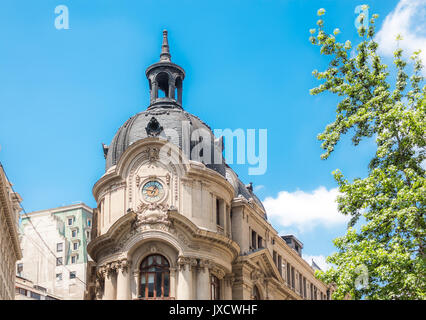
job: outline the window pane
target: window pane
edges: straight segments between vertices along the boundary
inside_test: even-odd
[[[169,297],[170,285],[169,277],[169,273],[167,272],[168,273],[164,273],[164,297]]]
[[[162,297],[162,273],[158,272],[156,274],[156,297]]]
[[[144,275],[143,273],[141,280],[141,291],[140,293],[141,297],[145,297],[146,285],[145,273]]]
[[[148,274],[148,297],[154,297],[154,274]]]

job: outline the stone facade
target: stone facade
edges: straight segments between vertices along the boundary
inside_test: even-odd
[[[22,217],[21,228],[22,235],[21,242],[23,257],[17,264],[18,276],[28,279],[38,286],[46,289],[46,294],[68,300],[80,300],[84,298],[87,266],[89,258],[87,252],[87,244],[90,240],[92,224],[92,209],[85,204],[81,203],[73,205],[40,211],[28,213],[27,217]],[[44,244],[33,228],[32,223],[36,226],[38,233],[43,236]]]
[[[11,183],[8,180],[1,164],[0,165],[0,300],[13,300],[15,297],[15,264],[17,260],[21,259],[22,255],[21,249],[19,243],[18,225],[19,221],[20,203],[22,200],[18,194],[13,192]]]
[[[314,270],[301,257],[297,251],[289,246],[268,221],[263,205],[253,192],[253,188],[242,183],[232,169],[223,162],[215,165],[205,164],[193,158],[193,153],[184,153],[183,135],[168,137],[163,135],[167,128],[183,130],[182,119],[186,119],[190,122],[189,133],[201,127],[209,130],[214,148],[221,150],[209,127],[196,117],[185,112],[182,107],[182,81],[185,75],[182,68],[171,63],[166,31],[165,31],[160,61],[148,68],[146,74],[149,81],[151,93],[150,105],[147,110],[128,120],[117,133],[110,146],[103,145],[107,161],[106,172],[92,188],[98,206],[94,211],[94,222],[91,241],[88,246],[88,251],[94,262],[90,265],[86,299],[110,300],[151,299],[324,299],[330,296],[330,288],[314,277]],[[159,90],[165,91],[165,96],[160,97]]]

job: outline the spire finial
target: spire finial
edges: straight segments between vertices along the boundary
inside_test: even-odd
[[[163,37],[162,50],[160,56],[160,61],[164,61],[169,62],[171,61],[171,56],[169,50],[168,40],[167,35],[168,34],[167,30],[163,30]]]

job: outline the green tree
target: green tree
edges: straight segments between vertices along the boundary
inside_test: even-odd
[[[326,259],[333,267],[325,272],[317,272],[317,276],[327,283],[335,283],[336,289],[332,299],[343,299],[349,295],[354,299],[426,299],[425,227],[426,223],[425,214],[426,192],[424,163],[425,157],[426,97],[426,86],[423,86],[422,65],[418,52],[413,53],[411,66],[412,74],[409,78],[406,72],[407,62],[403,58],[400,47],[394,52],[394,62],[396,70],[396,79],[390,79],[388,68],[377,53],[378,44],[374,39],[377,15],[373,15],[368,28],[364,27],[366,17],[361,17],[362,26],[358,29],[359,43],[351,55],[352,46],[350,40],[343,43],[336,40],[339,30],[335,29],[332,34],[326,33],[323,19],[317,20],[318,30],[311,29],[310,43],[320,47],[320,53],[330,58],[329,67],[323,72],[314,71],[313,75],[322,82],[319,86],[311,90],[311,94],[316,95],[326,91],[337,94],[341,99],[336,108],[336,117],[318,137],[325,151],[320,158],[327,159],[343,135],[350,134],[355,146],[365,139],[371,138],[375,140],[376,152],[369,164],[367,177],[348,181],[338,169],[332,173],[339,186],[338,211],[351,218],[345,235],[334,240],[337,251]],[[326,10],[320,9],[317,14],[322,16]],[[359,281],[363,270],[368,273]]]

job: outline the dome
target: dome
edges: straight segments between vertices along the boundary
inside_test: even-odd
[[[161,107],[156,107],[137,114],[126,121],[122,127],[116,133],[109,147],[104,146],[104,150],[106,158],[106,170],[117,164],[121,156],[130,145],[142,139],[155,136],[165,139],[177,146],[182,150],[183,146],[183,133],[186,128],[182,128],[187,124],[189,125],[188,140],[194,131],[200,129],[209,134],[211,140],[210,143],[212,150],[219,150],[215,143],[214,135],[209,127],[197,117],[179,108]],[[214,164],[214,155],[212,151],[211,156],[211,161],[206,166],[225,176],[225,165],[223,161],[219,164]],[[171,129],[175,131],[178,136],[167,136],[164,129]],[[196,146],[197,142],[190,142],[190,155],[194,147]]]

